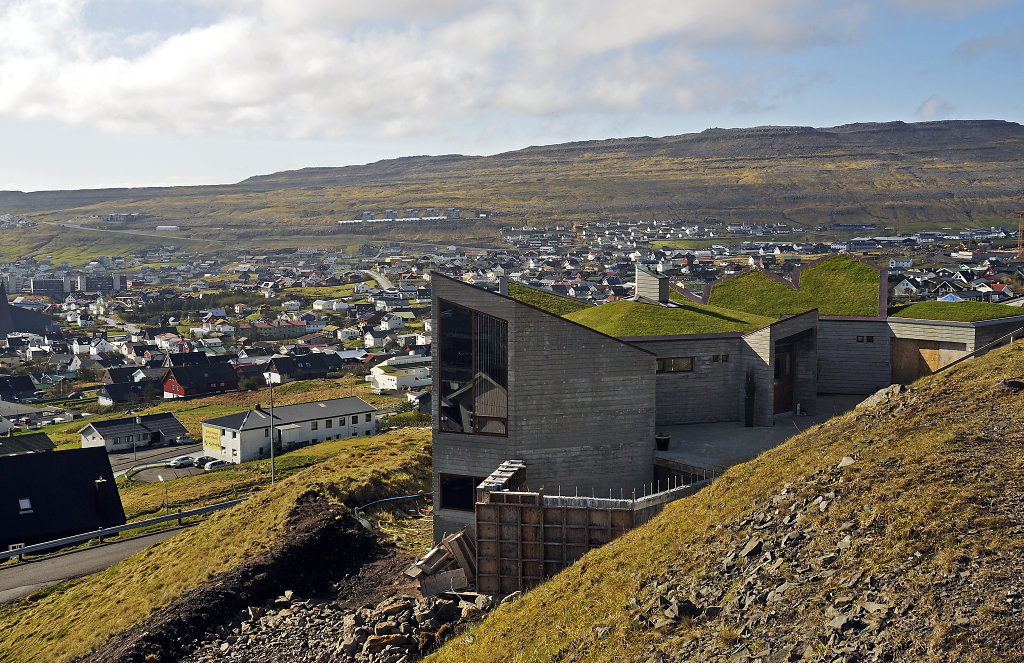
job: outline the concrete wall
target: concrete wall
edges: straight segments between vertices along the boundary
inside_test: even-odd
[[[438,495],[440,473],[486,477],[507,458],[523,459],[530,467],[530,488],[599,494],[639,487],[652,476],[655,427],[655,360],[654,355],[523,303],[432,273],[434,320],[437,316],[439,298],[508,321],[508,436],[490,436],[437,431],[437,398],[432,405],[435,424],[433,437],[434,489]],[[435,514],[435,538],[472,523],[474,514],[438,508]],[[435,363],[433,393],[440,393],[440,369]]]
[[[656,375],[656,426],[739,420],[736,401],[743,398],[742,343],[738,336],[721,338],[693,339],[680,338],[654,340],[641,338],[627,339],[633,344],[655,353],[660,357],[693,357],[693,372],[663,373]]]
[[[886,321],[836,320],[821,319],[818,325],[818,394],[870,394],[890,384],[891,380],[890,353],[890,331]],[[873,342],[867,342],[870,336]]]
[[[772,335],[770,327],[747,334],[743,338],[742,355],[742,382],[744,391],[735,404],[740,422],[745,420],[745,394],[747,375],[752,375],[755,384],[753,424],[757,426],[770,426],[774,423],[773,408],[773,368]]]

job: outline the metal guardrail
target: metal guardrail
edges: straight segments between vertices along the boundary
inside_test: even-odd
[[[935,374],[944,371],[965,361],[974,357],[982,355],[995,348],[1007,343],[1011,343],[1018,339],[1024,338],[1024,327],[1022,327],[1001,337],[950,363],[936,369],[932,374]]]
[[[122,525],[94,530],[80,534],[30,545],[15,550],[0,551],[0,561],[23,555],[65,546],[97,538],[102,541],[104,536],[110,536],[124,531],[184,518],[208,513],[228,508],[244,501],[249,498],[241,498],[194,509],[172,513],[150,519],[128,523]]]

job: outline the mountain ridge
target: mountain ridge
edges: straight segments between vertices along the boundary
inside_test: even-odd
[[[367,228],[338,228],[337,221],[359,218],[363,211],[454,208],[490,211],[489,218],[470,229],[465,222],[412,229],[395,224],[384,230],[395,238],[436,236],[439,241],[454,231],[469,239],[494,241],[497,227],[525,223],[533,225],[609,220],[681,219],[775,223],[813,227],[841,222],[910,228],[927,226],[1006,225],[1016,221],[1024,191],[1024,125],[1000,120],[962,120],[918,123],[858,123],[829,128],[769,126],[735,129],[713,129],[678,136],[617,138],[528,147],[491,156],[446,155],[401,157],[362,165],[307,168],[250,177],[236,184],[45,192],[0,192],[0,210],[46,221],[99,217],[106,214],[136,212],[164,223],[187,226],[193,238],[240,239],[255,226],[272,220],[284,233],[314,235],[367,234]],[[90,227],[127,230],[131,224],[92,219]]]

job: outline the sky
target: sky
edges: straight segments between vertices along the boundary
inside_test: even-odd
[[[997,119],[1024,123],[1024,2],[1017,0],[407,0],[0,0],[0,191],[233,183],[255,175],[307,167],[349,165],[420,154],[491,154],[537,145],[616,137],[677,135],[712,128],[788,125],[827,127],[855,122]]]

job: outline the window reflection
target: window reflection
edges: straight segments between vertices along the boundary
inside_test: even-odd
[[[439,303],[440,331],[440,377],[439,428],[444,431],[503,435],[507,434],[507,322],[443,300]]]

